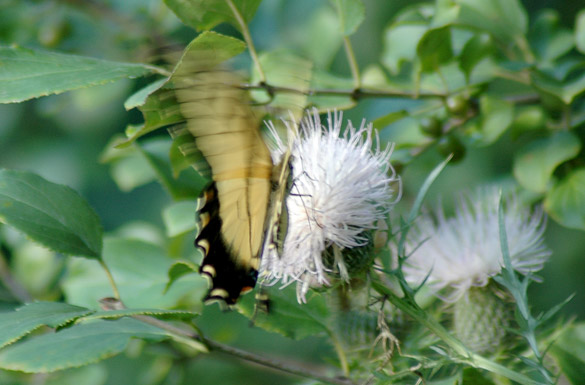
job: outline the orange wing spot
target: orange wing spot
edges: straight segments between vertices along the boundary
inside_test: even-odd
[[[208,225],[210,221],[210,217],[209,213],[199,213],[199,216],[202,228],[207,226]]]
[[[205,198],[205,202],[208,202],[214,199],[216,199],[215,195],[215,191],[212,189],[207,189],[204,193]]]
[[[253,291],[253,287],[247,286],[244,287],[243,286],[240,292],[241,295],[245,294],[251,291],[252,289]]]

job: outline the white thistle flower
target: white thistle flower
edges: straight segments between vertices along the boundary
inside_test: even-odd
[[[277,147],[273,152],[273,158],[278,161],[289,148],[291,152],[292,184],[286,200],[288,219],[287,231],[281,256],[276,250],[270,250],[261,258],[260,275],[268,284],[280,281],[284,286],[297,281],[297,295],[299,302],[304,302],[309,287],[329,285],[328,274],[333,271],[323,263],[322,255],[327,248],[332,248],[337,271],[345,280],[350,279],[341,251],[367,245],[371,239],[363,233],[376,228],[378,220],[384,219],[397,195],[390,184],[401,182],[389,163],[392,147],[380,150],[378,137],[373,138],[371,124],[362,123],[359,129],[355,129],[350,121],[342,135],[342,113],[328,113],[327,126],[323,126],[316,108],[312,114],[302,119],[299,133],[295,122],[286,122],[288,141],[286,145],[280,140],[272,125],[268,124],[275,138]]]
[[[490,278],[500,273],[503,265],[503,259],[500,246],[498,215],[498,188],[487,188],[479,191],[474,197],[468,195],[461,197],[454,217],[446,218],[442,209],[437,210],[436,220],[428,214],[422,215],[408,232],[407,249],[412,251],[403,267],[406,279],[413,285],[420,285],[428,275],[427,283],[436,293],[446,287],[452,291],[445,300],[456,301],[472,287],[482,287],[487,285]],[[524,275],[541,270],[551,253],[544,244],[543,235],[545,228],[545,219],[542,209],[538,209],[532,213],[529,208],[523,206],[512,193],[504,196],[504,219],[512,268]]]

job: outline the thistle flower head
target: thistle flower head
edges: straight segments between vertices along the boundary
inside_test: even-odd
[[[294,124],[287,124],[288,141],[286,145],[276,136],[277,147],[273,152],[273,158],[279,159],[286,150],[291,150],[291,187],[286,200],[288,226],[281,255],[274,250],[263,255],[259,274],[270,282],[280,281],[284,285],[297,281],[297,295],[300,302],[304,300],[309,287],[329,284],[328,276],[335,270],[345,279],[349,278],[343,255],[345,250],[366,246],[372,237],[365,233],[376,228],[377,222],[386,216],[397,194],[392,188],[392,184],[400,181],[389,163],[392,146],[380,151],[379,139],[373,136],[372,125],[361,124],[359,129],[354,128],[350,122],[342,133],[342,113],[328,113],[327,125],[322,125],[318,112],[314,110],[312,114],[301,121],[300,133]],[[322,256],[327,249],[334,258],[334,266],[328,265]]]
[[[446,299],[452,301],[457,300],[472,287],[482,287],[487,285],[490,278],[500,273],[503,265],[503,259],[500,246],[498,214],[498,189],[494,187],[481,189],[474,195],[463,195],[459,200],[455,215],[448,219],[440,208],[435,217],[428,214],[422,215],[408,233],[406,249],[411,251],[403,268],[406,279],[413,285],[420,285],[427,277],[427,282],[436,293],[445,288],[450,288],[451,292]],[[512,267],[521,274],[526,274],[539,271],[551,253],[543,243],[543,234],[545,227],[544,215],[541,209],[531,212],[529,208],[523,206],[513,194],[504,195],[504,221]]]

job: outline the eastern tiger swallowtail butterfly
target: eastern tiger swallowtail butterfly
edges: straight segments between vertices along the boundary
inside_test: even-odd
[[[274,247],[277,241],[279,220],[288,172],[288,155],[283,156],[283,161],[277,166],[273,166],[271,155],[260,133],[260,122],[253,114],[246,91],[240,88],[241,79],[232,72],[213,65],[207,65],[200,60],[183,61],[172,77],[176,96],[186,123],[186,130],[194,139],[196,148],[203,156],[208,164],[212,182],[203,194],[198,207],[201,229],[194,243],[203,251],[204,257],[199,272],[210,280],[210,288],[205,298],[206,302],[221,301],[229,305],[234,305],[240,295],[254,288],[262,249],[266,247]]]

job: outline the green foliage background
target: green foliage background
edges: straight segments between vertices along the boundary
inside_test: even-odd
[[[119,75],[94,70],[94,62],[87,62],[87,76],[96,77],[86,85],[102,84],[101,76],[119,81],[19,103],[0,104],[0,168],[32,171],[50,181],[72,187],[96,210],[107,237],[103,246],[103,258],[112,271],[127,305],[135,309],[181,308],[201,313],[196,322],[207,337],[270,356],[285,357],[325,365],[335,360],[335,353],[325,337],[309,336],[300,342],[248,326],[248,319],[236,312],[222,313],[215,307],[201,307],[199,300],[206,284],[196,275],[183,276],[165,293],[171,258],[160,262],[156,256],[168,254],[178,260],[187,249],[196,258],[195,250],[190,249],[192,226],[189,218],[178,219],[172,212],[176,200],[197,195],[203,182],[194,172],[182,175],[180,184],[165,184],[164,166],[168,144],[152,133],[145,136],[138,147],[129,147],[122,153],[112,153],[109,149],[112,138],[144,120],[138,109],[123,109],[128,97],[157,78],[142,66],[124,68]],[[567,71],[567,84],[560,85],[543,76],[534,83],[550,97],[542,97],[546,110],[528,107],[514,111],[513,128],[501,133],[497,129],[512,124],[505,103],[478,95],[480,108],[495,120],[478,122],[488,134],[461,137],[468,151],[460,162],[448,166],[434,184],[426,201],[433,205],[441,195],[446,205],[455,194],[492,180],[512,183],[514,174],[528,175],[527,185],[536,186],[527,198],[536,198],[550,187],[548,177],[561,178],[572,170],[566,161],[576,157],[576,167],[582,166],[583,154],[576,144],[584,142],[581,74]],[[160,0],[114,0],[101,2],[0,0],[0,42],[4,48],[12,44],[118,62],[163,64],[165,58],[174,57],[194,38],[195,32],[180,21]],[[201,355],[177,369],[174,363],[176,345],[157,345],[152,349],[144,349],[145,341],[131,340],[123,354],[97,364],[59,372],[43,378],[46,384],[176,384],[183,378],[197,378],[197,383],[298,383],[298,378],[261,370],[220,354]],[[315,68],[344,79],[329,80],[332,87],[351,88],[351,73],[337,32],[339,20],[330,1],[263,1],[249,23],[252,38],[259,52],[285,50],[313,59]],[[67,250],[58,255],[28,241],[6,226],[2,226],[3,237],[17,246],[10,260],[13,275],[36,300],[66,301],[85,308],[98,309],[95,299],[112,295],[96,259],[66,258]],[[528,295],[537,314],[578,293],[561,311],[567,317],[585,318],[585,241],[583,230],[568,228],[549,217],[546,240],[554,255],[541,274],[546,285],[532,284]],[[583,58],[559,60],[568,51],[584,51],[585,30],[576,30],[575,22],[583,16],[574,14],[579,2],[524,1],[529,22],[527,35],[544,71],[563,71],[566,66],[582,66]],[[389,69],[399,69],[401,54],[407,62],[414,43],[397,38],[389,49],[386,45],[393,17],[415,2],[365,0],[365,19],[351,38],[360,69],[381,62]],[[561,122],[563,112],[558,99],[573,103],[572,130],[540,146],[536,143],[537,156],[547,159],[546,146],[553,146],[552,154],[560,157],[543,163],[551,170],[539,179],[528,165],[514,163],[529,139],[521,137],[523,130],[540,130],[544,119]],[[404,183],[404,213],[409,208],[426,176],[445,157],[433,148],[411,161],[399,147],[392,159],[408,164],[400,173]],[[416,109],[423,102],[406,98],[365,98],[343,115],[357,123],[364,117],[379,123],[394,118],[390,113]],[[450,58],[442,58],[436,40],[444,42],[440,30],[418,49],[423,73],[431,72]],[[422,138],[418,119],[405,119],[406,123],[381,132],[382,139],[405,143]],[[17,384],[33,381],[29,375],[1,372],[0,383]],[[5,288],[0,288],[0,309],[11,310],[18,304]],[[222,34],[240,36],[238,29],[225,22],[214,29]],[[170,337],[145,329],[146,341],[162,341]],[[516,32],[502,28],[491,32],[505,41]],[[349,18],[341,30],[353,33],[355,19]],[[37,325],[59,326],[75,317]],[[247,55],[238,58],[242,67],[252,67]],[[190,202],[182,202],[176,213],[188,211]],[[148,243],[144,239],[165,244],[167,251]],[[346,97],[331,103],[340,106],[350,102]],[[0,87],[12,88],[11,84],[0,78]],[[125,262],[118,265],[116,255],[125,255]],[[202,20],[202,26],[215,24],[213,20]],[[580,178],[580,189],[585,189],[585,178]],[[76,254],[96,257],[89,251]],[[21,100],[29,99],[24,89]],[[407,130],[418,132],[408,137]]]

